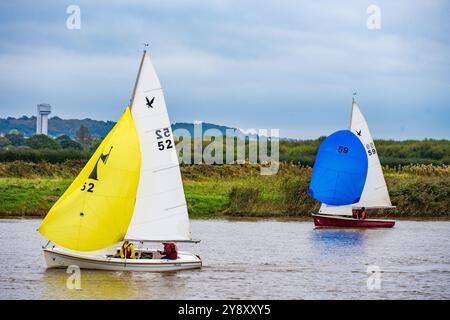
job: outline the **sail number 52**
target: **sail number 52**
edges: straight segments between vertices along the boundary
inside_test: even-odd
[[[88,192],[93,192],[94,187],[94,183],[91,183],[87,184],[86,181],[83,185],[83,188],[82,186],[81,191],[85,191],[86,190]]]
[[[171,134],[169,128],[165,128],[163,129],[159,129],[155,131],[158,142],[158,148],[161,152],[162,151],[166,149],[170,149],[173,148],[172,142],[171,138],[170,140]],[[165,139],[165,138],[169,138],[170,139]]]

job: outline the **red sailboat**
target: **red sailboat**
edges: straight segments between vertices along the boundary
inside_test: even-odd
[[[365,119],[354,99],[353,98],[349,130],[359,138],[367,153],[368,165],[367,174],[363,190],[358,202],[346,205],[329,205],[322,203],[319,212],[313,216],[315,226],[319,228],[389,228],[395,225],[395,220],[375,219],[362,219],[359,214],[355,215],[355,211],[357,212],[363,208],[368,209],[372,209],[395,208],[391,202],[376,148],[372,137]]]
[[[395,222],[394,220],[374,219],[360,219],[351,217],[341,216],[334,216],[318,214],[313,214],[314,223],[317,228],[390,228],[394,226]]]

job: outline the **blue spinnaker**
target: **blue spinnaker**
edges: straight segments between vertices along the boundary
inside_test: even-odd
[[[320,145],[315,161],[311,181],[309,188],[309,194],[320,202],[330,205],[347,205],[357,203],[360,199],[366,180],[368,168],[368,158],[364,146],[355,134],[348,130],[342,130],[334,133],[327,137]]]

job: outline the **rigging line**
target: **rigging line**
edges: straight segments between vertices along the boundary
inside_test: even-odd
[[[187,206],[187,203],[183,203],[185,204],[181,204],[173,207],[166,208],[163,210],[168,211],[169,211],[174,209],[182,207]]]
[[[150,129],[143,132],[145,133],[150,133],[154,132],[158,130],[167,129],[171,130],[170,125],[170,123],[168,127],[166,126],[156,128],[152,129]]]
[[[179,164],[176,164],[171,166],[158,169],[157,169],[151,172],[155,173],[167,170],[174,168],[179,167]]]
[[[142,92],[146,93],[154,91],[161,90],[162,90],[162,87],[160,87],[158,88],[150,89]]]

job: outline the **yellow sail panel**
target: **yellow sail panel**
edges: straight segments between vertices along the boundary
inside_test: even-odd
[[[141,157],[137,132],[129,108],[127,108],[118,122],[103,141],[81,172],[65,192],[50,210],[38,229],[45,237],[60,246],[77,251],[92,251],[108,247],[122,240],[125,235],[133,213],[140,173]]]

